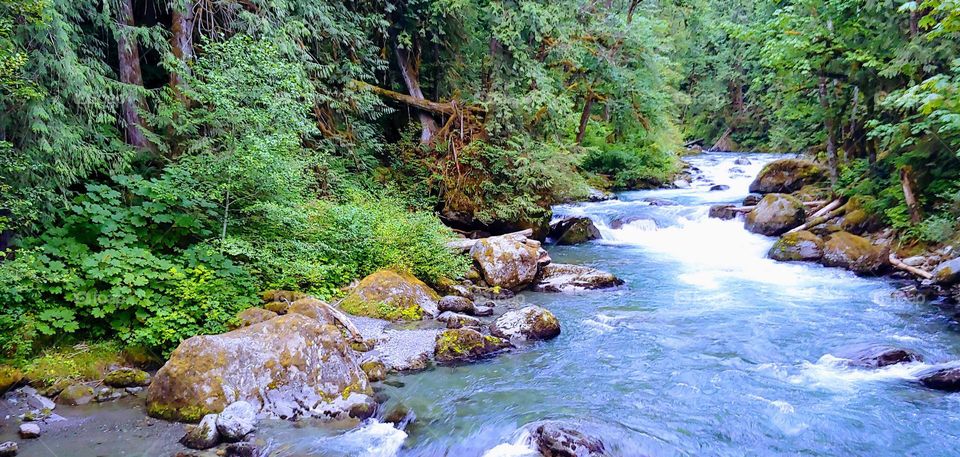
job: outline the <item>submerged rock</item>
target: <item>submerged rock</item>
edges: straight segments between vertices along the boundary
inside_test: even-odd
[[[745,206],[754,206],[758,204],[762,199],[762,195],[752,194],[744,198],[742,205]]]
[[[145,371],[133,368],[121,368],[110,372],[104,379],[103,383],[108,386],[117,388],[138,387],[147,386],[150,382],[150,375]]]
[[[509,347],[509,343],[495,336],[483,335],[477,330],[462,328],[460,329],[449,329],[439,333],[436,340],[435,357],[438,362],[450,362],[469,361],[484,357]]]
[[[864,345],[855,345],[842,349],[835,354],[837,357],[848,360],[848,364],[855,367],[875,369],[897,364],[915,362],[923,362],[923,357],[919,353],[906,349],[885,345],[868,344]]]
[[[805,218],[805,209],[801,201],[787,194],[769,194],[764,196],[754,209],[747,214],[745,220],[745,227],[752,232],[770,236],[780,235],[802,224]]]
[[[148,390],[147,406],[150,416],[166,419],[193,422],[207,414],[219,412],[235,401],[247,401],[265,414],[286,419],[307,416],[321,418],[346,418],[353,406],[371,402],[371,390],[365,375],[354,358],[354,353],[336,326],[323,324],[300,314],[288,314],[274,319],[220,335],[196,336],[183,341],[156,375]]]
[[[775,260],[782,261],[819,261],[823,255],[823,249],[824,243],[822,239],[811,232],[807,231],[800,231],[786,234],[779,239],[768,252],[768,257]]]
[[[498,318],[491,326],[491,333],[496,336],[514,341],[541,340],[547,340],[558,336],[561,331],[559,320],[549,311],[541,306],[526,306],[521,309],[507,312]]]
[[[256,429],[257,423],[257,412],[254,406],[245,401],[237,401],[226,407],[216,418],[216,427],[223,440],[230,441],[239,441]]]
[[[197,425],[188,425],[185,434],[179,442],[190,449],[202,450],[211,448],[217,445],[220,441],[219,433],[216,426],[217,414],[206,414]]]
[[[714,192],[721,191],[725,191],[730,189],[730,185],[715,185],[710,187],[709,191]]]
[[[534,290],[544,292],[565,292],[583,290],[591,290],[617,287],[623,285],[623,281],[612,274],[586,266],[562,264],[551,264],[542,268],[536,284],[533,286]]]
[[[254,444],[246,442],[240,442],[238,443],[232,443],[227,445],[224,450],[225,454],[225,457],[256,457],[260,455],[260,451]]]
[[[822,262],[825,266],[845,268],[854,272],[859,275],[873,275],[881,273],[888,263],[888,255],[886,249],[873,245],[868,239],[845,232],[832,233],[825,243]]]
[[[237,314],[235,328],[242,328],[269,320],[278,316],[277,313],[269,310],[257,307],[253,307],[242,311]]]
[[[543,457],[598,457],[607,455],[605,446],[601,440],[582,432],[577,425],[554,421],[547,421],[531,424],[526,427],[530,434],[531,443]]]
[[[922,384],[927,387],[933,389],[951,392],[960,392],[960,366],[935,369],[919,375],[919,379]]]
[[[438,315],[437,302],[440,297],[435,291],[418,279],[408,274],[385,270],[381,270],[366,277],[338,304],[342,310],[354,315],[384,319],[393,321],[400,320],[412,321],[421,319],[428,315],[433,316]]]
[[[610,192],[604,191],[596,188],[590,187],[587,197],[587,200],[591,202],[601,202],[606,201],[613,200],[617,199],[616,195]]]
[[[583,243],[601,238],[601,234],[590,218],[584,217],[571,217],[559,221],[551,225],[550,238],[554,239],[560,245],[573,245]]]
[[[824,182],[828,177],[827,169],[813,162],[796,159],[782,159],[767,164],[748,188],[751,193],[790,193],[798,191],[806,185]]]
[[[933,270],[932,275],[933,282],[941,286],[951,286],[960,282],[960,258],[955,258],[941,263]]]
[[[490,237],[479,241],[471,250],[471,256],[479,267],[485,281],[492,287],[498,287],[510,290],[519,290],[533,282],[539,269],[539,248],[528,244],[512,237]]]

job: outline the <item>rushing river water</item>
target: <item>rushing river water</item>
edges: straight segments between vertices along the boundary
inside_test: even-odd
[[[627,282],[623,290],[569,294],[523,294],[522,300],[547,307],[559,317],[564,329],[557,339],[477,364],[451,367],[400,377],[405,386],[387,390],[394,402],[401,400],[417,414],[416,426],[403,433],[379,424],[316,443],[325,455],[385,455],[514,456],[529,455],[518,430],[525,424],[546,418],[573,419],[603,438],[614,455],[784,455],[943,456],[960,454],[960,396],[927,390],[915,382],[915,373],[931,365],[960,357],[960,340],[952,323],[932,306],[892,298],[895,287],[888,280],[859,278],[845,271],[808,264],[777,263],[764,257],[774,239],[745,232],[740,222],[707,219],[710,204],[742,201],[752,178],[771,157],[750,155],[751,165],[735,165],[736,154],[709,154],[689,159],[703,173],[692,188],[623,193],[618,201],[557,207],[557,215],[588,215],[602,228],[604,240],[580,246],[550,248],[555,261],[586,264],[615,273]],[[875,370],[848,369],[830,354],[857,343],[885,343],[914,349],[926,356],[927,364],[916,363]],[[653,206],[645,198],[671,201],[676,206]],[[709,192],[712,184],[730,185],[729,190]]]

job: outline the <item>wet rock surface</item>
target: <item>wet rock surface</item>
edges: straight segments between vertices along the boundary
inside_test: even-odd
[[[790,193],[798,191],[806,185],[824,182],[828,176],[827,169],[813,162],[797,159],[781,159],[767,164],[748,188],[751,193]]]
[[[919,375],[918,378],[923,385],[932,389],[953,392],[960,392],[960,367],[955,366],[951,367],[934,369]]]
[[[542,268],[537,281],[533,286],[533,290],[544,292],[566,292],[613,288],[623,285],[623,281],[610,273],[585,266],[553,263]]]
[[[823,255],[823,249],[824,243],[822,239],[811,232],[807,231],[798,231],[800,232],[789,233],[783,236],[773,245],[768,253],[768,257],[780,261],[817,261],[821,259]]]
[[[556,421],[547,421],[533,424],[526,427],[530,434],[531,445],[544,457],[598,457],[608,455],[604,443],[599,439],[585,433],[575,424]]]
[[[437,302],[440,298],[436,292],[420,280],[408,274],[385,270],[381,270],[366,277],[338,304],[343,311],[353,315],[391,320],[417,320],[438,315]]]
[[[838,232],[830,235],[824,244],[822,262],[825,266],[846,268],[860,275],[875,275],[881,273],[888,265],[888,252],[886,248],[873,245],[870,240],[847,232]]]
[[[485,357],[509,347],[509,343],[495,336],[485,335],[476,330],[463,328],[459,329],[448,329],[438,334],[436,338],[435,357],[438,362],[463,362],[470,361]]]
[[[923,361],[922,355],[912,350],[885,345],[873,344],[863,344],[859,345],[854,345],[840,349],[834,355],[840,358],[847,360],[848,365],[855,367],[873,369],[904,363],[919,362]]]
[[[806,214],[805,209],[801,201],[789,195],[783,194],[768,194],[763,197],[753,210],[748,213],[745,218],[745,227],[752,232],[770,236],[780,235],[802,224]]]
[[[518,310],[509,311],[498,318],[491,326],[491,333],[496,336],[516,342],[543,340],[551,339],[559,335],[561,330],[559,320],[548,310],[539,306],[528,306]]]
[[[501,237],[492,237],[480,240],[470,251],[471,256],[478,266],[486,283],[492,287],[498,287],[509,290],[519,290],[530,284],[534,280],[539,269],[540,247],[538,242],[537,245],[528,244],[526,238],[503,236]]]
[[[550,234],[550,238],[560,245],[575,245],[598,239],[602,237],[600,232],[589,217],[571,217],[555,222],[551,227]]]

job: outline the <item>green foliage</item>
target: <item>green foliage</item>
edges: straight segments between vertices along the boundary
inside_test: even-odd
[[[582,162],[582,168],[587,171],[610,177],[614,187],[622,189],[645,188],[657,187],[669,182],[680,169],[680,162],[676,155],[642,132],[627,135],[623,141],[615,142],[608,141],[612,129],[607,125],[594,123],[582,144],[587,152]]]

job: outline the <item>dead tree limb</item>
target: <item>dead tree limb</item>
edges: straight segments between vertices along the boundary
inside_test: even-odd
[[[912,274],[923,279],[931,279],[932,275],[931,273],[921,269],[908,265],[896,257],[895,253],[891,253],[889,257],[889,261],[894,267]]]

